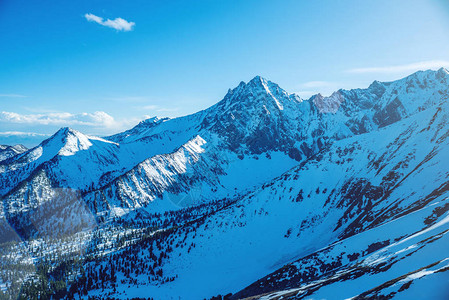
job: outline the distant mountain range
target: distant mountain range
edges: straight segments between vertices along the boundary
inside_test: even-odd
[[[373,82],[367,89],[339,90],[327,97],[317,94],[306,100],[285,91],[276,84],[258,76],[229,90],[224,99],[208,109],[180,118],[151,118],[124,132],[104,138],[89,136],[69,128],[63,128],[34,148],[0,146],[0,225],[2,231],[0,286],[4,297],[15,297],[20,293],[28,297],[38,292],[53,298],[92,297],[96,299],[146,297],[157,299],[239,299],[244,298],[259,299],[367,299],[446,299],[449,295],[449,213],[449,72],[443,68],[437,71],[421,71],[394,82]]]

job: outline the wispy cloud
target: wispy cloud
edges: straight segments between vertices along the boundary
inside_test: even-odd
[[[333,82],[323,81],[310,81],[302,84],[300,86],[304,88],[318,88],[334,86],[337,84]]]
[[[50,136],[50,134],[46,134],[30,132],[11,131],[7,131],[5,132],[0,132],[0,136],[3,137],[12,137],[16,136],[25,137],[46,137]]]
[[[147,106],[143,106],[142,109],[147,110],[149,110],[159,112],[174,112],[179,111],[179,108],[175,107],[173,108],[163,107],[156,105],[145,105]]]
[[[300,84],[293,89],[297,95],[301,96],[299,97],[307,98],[313,95],[320,93],[325,95],[330,94],[334,91],[339,89],[340,87],[341,89],[341,83],[337,82],[325,81],[308,81],[310,82],[305,82]]]
[[[155,110],[159,107],[156,105],[145,105],[147,106],[143,106],[142,109],[149,110]]]
[[[83,16],[90,22],[94,22],[107,27],[115,29],[118,31],[131,31],[135,25],[135,23],[133,22],[128,22],[127,20],[120,18],[116,18],[113,20],[109,19],[105,20],[103,18],[90,13],[87,13]]]
[[[0,97],[13,98],[26,98],[27,96],[19,94],[0,94]]]
[[[66,112],[61,112],[37,114],[21,114],[13,112],[8,112],[4,111],[0,113],[0,122],[4,122],[21,124],[50,125],[60,125],[62,126],[79,125],[101,127],[112,128],[117,127],[118,124],[114,118],[108,114],[102,111],[98,111],[93,113],[86,113],[74,114]]]
[[[365,73],[392,73],[411,72],[420,71],[418,70],[437,69],[443,67],[449,67],[449,61],[441,60],[434,60],[430,61],[425,61],[408,64],[400,65],[389,66],[377,67],[355,68],[347,70],[347,72],[360,74]]]
[[[296,94],[302,98],[308,98],[318,93],[317,91],[307,90],[301,90],[303,91],[298,91],[294,93]]]

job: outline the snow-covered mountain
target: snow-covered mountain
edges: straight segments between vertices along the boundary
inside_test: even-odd
[[[259,76],[230,90],[216,105],[192,115],[173,119],[151,118],[122,133],[103,138],[88,136],[70,128],[63,128],[38,146],[0,161],[0,194],[2,198],[1,223],[14,229],[36,262],[51,261],[49,271],[59,265],[49,249],[43,254],[30,246],[40,242],[39,249],[52,246],[68,235],[81,234],[87,253],[80,272],[70,271],[69,286],[59,294],[71,298],[74,294],[121,298],[144,296],[159,299],[199,299],[222,295],[236,299],[245,297],[286,298],[330,298],[371,297],[409,297],[417,288],[427,292],[428,298],[442,298],[449,291],[436,285],[447,279],[447,255],[442,249],[447,248],[448,193],[449,71],[442,69],[436,71],[421,71],[394,82],[373,82],[367,89],[339,90],[328,97],[317,94],[306,100],[282,90],[278,85]]]
[[[8,145],[0,145],[0,161],[2,161],[21,153],[25,152],[27,149],[25,146],[21,145],[10,146]]]

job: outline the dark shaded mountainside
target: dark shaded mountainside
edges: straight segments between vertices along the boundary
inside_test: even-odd
[[[0,161],[0,224],[2,232],[0,285],[3,297],[15,297],[20,293],[25,297],[41,296],[59,298],[85,297],[114,298],[151,297],[155,299],[197,299],[214,297],[280,299],[299,298],[398,298],[444,299],[448,296],[449,258],[447,253],[449,224],[449,147],[449,72],[442,68],[437,71],[421,71],[394,82],[373,82],[367,89],[339,90],[327,98],[319,94],[305,100],[260,77],[241,83],[214,106],[192,115],[173,119],[151,118],[122,133],[103,138],[89,136],[65,127],[38,146],[12,155]]]

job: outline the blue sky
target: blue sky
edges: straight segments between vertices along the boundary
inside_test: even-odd
[[[157,115],[174,117],[195,112],[212,105],[222,99],[228,89],[259,74],[275,82],[288,91],[297,93],[305,99],[318,92],[328,94],[340,88],[365,87],[375,79],[383,81],[398,79],[416,70],[449,66],[449,2],[441,0],[293,1],[211,1],[161,1],[71,0],[51,1],[1,0],[0,5],[0,144],[25,143],[29,146],[36,143],[63,126],[69,126],[89,134],[106,135],[130,128],[144,118]]]

